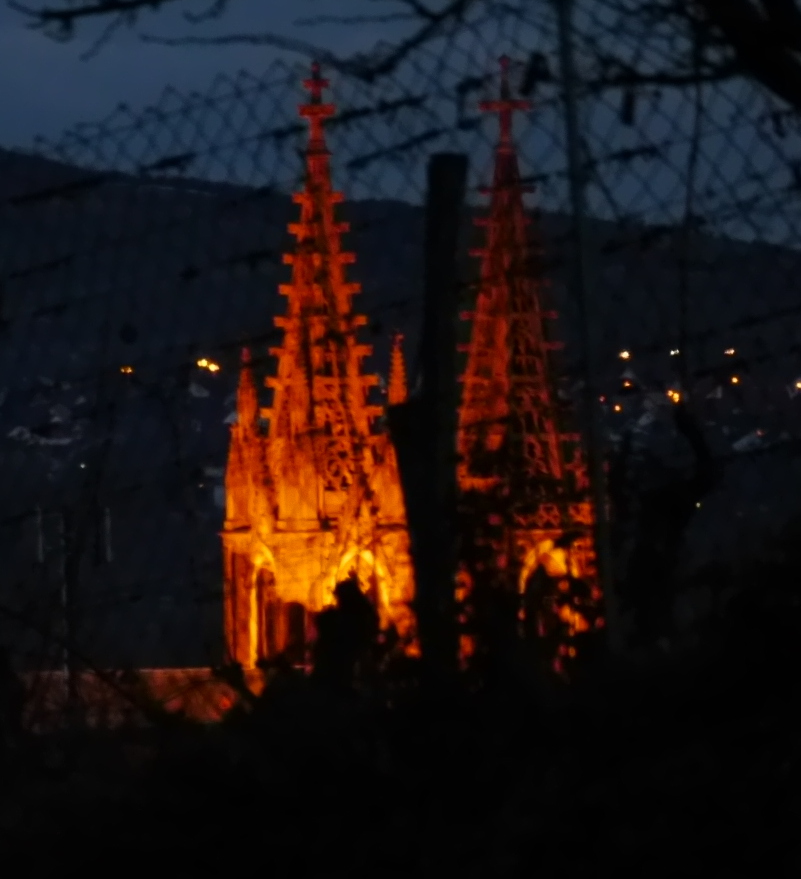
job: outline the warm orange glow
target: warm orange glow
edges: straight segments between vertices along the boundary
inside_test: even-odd
[[[134,372],[133,367],[129,366],[130,365],[126,365],[121,367],[120,368],[120,372],[124,374],[131,374]]]
[[[588,631],[590,627],[586,619],[576,610],[568,606],[564,606],[559,609],[558,614],[560,618],[568,627],[571,635]]]
[[[724,355],[731,356],[735,356],[736,352],[734,348],[728,348],[724,350]]]
[[[624,350],[619,353],[619,355],[620,359],[627,360],[631,358],[631,354],[629,350]]]
[[[631,388],[633,383],[629,380],[624,380],[623,385],[624,388]]]
[[[261,408],[248,352],[244,351],[237,400],[237,419],[232,427],[225,482],[226,516],[222,535],[225,561],[225,634],[229,659],[252,669],[260,659],[288,649],[302,662],[304,642],[308,642],[312,615],[332,603],[335,584],[353,574],[376,605],[383,628],[394,626],[410,652],[415,649],[414,620],[410,607],[415,590],[403,498],[394,448],[387,434],[375,429],[385,409],[367,404],[368,390],[378,383],[377,376],[365,374],[362,363],[372,349],[356,341],[356,330],[365,320],[353,312],[352,297],[360,286],[345,279],[345,267],[355,256],[342,250],[341,235],[348,227],[334,218],[334,205],[343,199],[332,188],[323,124],[335,108],[321,101],[325,83],[316,64],[306,84],[311,100],[299,109],[310,125],[304,188],[293,196],[301,217],[288,228],[297,240],[297,249],[283,260],[292,267],[291,281],[278,289],[287,299],[286,314],[274,320],[283,333],[282,343],[269,351],[277,360],[276,375],[266,380],[273,394],[268,408]],[[394,349],[392,395],[396,400],[401,383],[399,338]],[[197,365],[212,371],[219,367],[204,358]]]
[[[206,369],[210,372],[214,373],[220,371],[220,366],[216,363],[205,358],[201,358],[197,362],[198,367]]]
[[[387,402],[390,406],[397,405],[406,401],[408,394],[406,369],[403,351],[403,334],[395,333],[393,337],[389,375],[387,389]]]
[[[731,383],[734,384],[738,384],[740,380],[738,376],[732,376],[731,379]]]
[[[667,391],[667,395],[673,403],[679,403],[681,400],[681,393],[677,390],[672,389]]]
[[[471,576],[511,587],[522,597],[521,630],[535,638],[541,622],[547,627],[559,622],[553,612],[542,613],[547,597],[539,593],[540,611],[525,604],[532,579],[565,584],[569,593],[579,581],[597,590],[593,534],[594,514],[582,440],[557,402],[559,366],[553,359],[554,331],[546,322],[555,317],[546,304],[546,279],[531,272],[531,243],[517,158],[511,135],[512,112],[528,108],[530,102],[512,99],[504,63],[500,99],[482,103],[482,109],[500,114],[500,125],[484,247],[476,253],[482,261],[462,384],[462,397],[458,415],[458,480],[465,512],[474,512],[478,527],[491,529],[491,569],[477,560]],[[464,535],[465,567],[469,570],[472,535]],[[492,505],[481,502],[471,509],[472,499],[481,495],[494,499]],[[626,361],[632,356],[626,349],[617,356]],[[514,351],[526,352],[525,357],[514,357]]]
[[[619,413],[623,410],[621,404],[614,404],[613,408],[614,412]]]

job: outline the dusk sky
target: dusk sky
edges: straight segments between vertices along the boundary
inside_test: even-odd
[[[366,0],[296,0],[290,3],[261,0],[230,0],[230,10],[220,20],[200,25],[186,23],[183,12],[208,10],[211,0],[187,0],[164,12],[142,15],[136,29],[122,29],[89,60],[81,58],[96,42],[99,26],[81,27],[72,40],[61,43],[29,28],[24,18],[0,0],[0,72],[0,147],[30,147],[38,134],[55,143],[64,131],[82,123],[100,122],[125,103],[135,115],[157,103],[164,89],[171,86],[181,94],[207,93],[218,74],[245,70],[260,77],[277,57],[299,61],[303,56],[266,45],[162,46],[142,42],[142,34],[168,38],[271,33],[316,45],[344,59],[381,41],[396,42],[410,26],[406,22],[304,25],[302,21],[323,15],[351,16],[394,12],[398,5]],[[693,117],[692,92],[643,91],[639,93],[635,125],[621,122],[621,94],[613,89],[584,103],[584,131],[592,154],[605,162],[603,179],[590,181],[590,210],[604,217],[639,216],[658,222],[675,219],[683,209],[688,143]],[[734,84],[707,89],[696,185],[706,201],[705,212],[716,217],[727,204],[736,203],[736,224],[724,218],[721,227],[729,234],[752,237],[752,218],[763,236],[787,241],[796,237],[787,232],[785,194],[789,158],[797,152],[797,135],[784,139],[758,120],[765,112],[756,108],[754,87]],[[504,23],[485,19],[479,28],[465,28],[458,65],[467,76],[490,72],[498,55],[507,51],[522,62],[531,49],[541,48],[558,70],[558,56],[550,3],[528,4],[525,24],[509,16]],[[547,176],[539,188],[540,204],[554,206],[565,205],[563,123],[558,85],[537,92],[529,136],[521,119],[518,127],[521,162],[528,172]],[[593,18],[599,6],[590,0],[577,5],[585,17],[576,23],[639,65],[653,51]],[[494,137],[489,121],[477,135],[460,134],[461,143],[437,143],[436,148],[465,148],[486,172],[475,144]],[[411,87],[431,93],[447,89],[438,58],[429,58],[430,72]],[[419,133],[432,123],[421,116],[408,130],[400,123],[378,138],[383,146]],[[653,149],[652,158],[623,163],[602,157]],[[359,146],[340,150],[342,163],[363,151]],[[397,189],[382,182],[379,189],[394,197]],[[751,197],[758,216],[745,219]],[[358,181],[362,189],[376,187],[372,178]],[[591,62],[578,52],[580,67]],[[474,93],[467,97],[475,103],[480,96]],[[356,195],[356,179],[350,189]]]
[[[55,139],[63,130],[81,122],[93,122],[106,116],[122,101],[136,110],[153,103],[168,84],[183,92],[206,90],[217,73],[245,69],[259,75],[282,52],[268,46],[167,47],[143,43],[139,34],[167,37],[272,32],[318,44],[342,56],[371,46],[376,40],[397,38],[404,26],[395,23],[354,27],[331,25],[308,27],[297,22],[329,10],[343,16],[367,7],[359,0],[332,3],[297,0],[287,3],[258,0],[231,0],[231,10],[219,21],[197,27],[186,23],[177,11],[144,15],[135,31],[122,29],[90,60],[80,58],[95,42],[98,26],[80,28],[73,39],[63,44],[29,28],[25,19],[0,1],[0,76],[0,147],[29,146],[36,134]],[[181,10],[206,9],[211,3],[188,0]]]

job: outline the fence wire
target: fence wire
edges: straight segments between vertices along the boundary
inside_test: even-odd
[[[55,142],[40,140],[32,151],[0,151],[1,463],[4,490],[0,529],[5,570],[0,631],[24,672],[63,669],[186,669],[186,681],[222,662],[222,565],[219,536],[224,504],[223,480],[241,347],[263,351],[280,340],[271,318],[282,310],[276,287],[287,278],[281,257],[291,246],[285,227],[297,214],[289,195],[302,181],[306,125],[296,114],[307,64],[273,63],[265,73],[220,77],[201,95],[168,90],[145,111],[121,107],[96,124],[77,126]],[[604,454],[631,509],[631,493],[690,479],[698,454],[676,423],[676,400],[688,401],[717,475],[701,493],[674,540],[681,620],[695,620],[721,600],[711,571],[740,570],[788,554],[798,512],[799,389],[798,208],[801,148],[796,114],[732,66],[718,43],[700,44],[690,28],[655,4],[586,0],[576,4],[574,40],[581,111],[581,154],[587,181],[587,245],[605,436]],[[347,245],[358,257],[351,275],[364,286],[357,307],[369,314],[370,367],[386,378],[392,332],[402,330],[413,361],[421,325],[424,170],[431,153],[455,149],[470,156],[470,213],[484,211],[479,187],[491,180],[496,121],[478,112],[478,101],[497,94],[499,55],[511,57],[514,92],[533,100],[533,109],[516,120],[515,137],[523,176],[537,188],[533,200],[571,394],[583,381],[580,312],[568,282],[575,261],[556,21],[550,3],[477,3],[418,46],[383,45],[359,64],[331,64],[326,71],[338,113],[327,128],[336,184],[347,196],[341,214],[352,223]],[[631,521],[620,523],[616,575],[623,578],[635,538]],[[181,699],[177,671],[163,671],[172,699]],[[123,689],[115,670],[103,686]],[[465,306],[475,296],[474,284],[464,284]]]

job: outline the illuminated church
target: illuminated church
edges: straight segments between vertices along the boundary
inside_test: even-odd
[[[313,639],[313,615],[333,602],[334,585],[353,574],[377,606],[382,626],[394,625],[403,641],[412,641],[414,582],[404,504],[395,450],[381,423],[385,408],[367,402],[379,377],[365,373],[363,362],[372,349],[356,339],[367,320],[353,310],[352,298],[360,286],[346,279],[346,268],[356,260],[354,254],[342,249],[341,237],[349,225],[335,219],[335,207],[344,197],[333,188],[323,124],[336,110],[321,97],[328,84],[316,64],[304,85],[311,97],[299,110],[309,123],[304,189],[292,196],[301,216],[288,229],[297,242],[293,253],[284,254],[284,262],[291,267],[291,281],[279,288],[287,303],[285,314],[274,321],[283,334],[281,345],[268,351],[278,363],[273,376],[265,380],[273,395],[269,406],[262,409],[249,351],[243,352],[235,423],[232,427],[225,481],[226,510],[223,532],[226,659],[250,670],[260,660],[285,651],[301,662],[303,646]],[[405,396],[405,371],[398,337],[394,347],[388,394],[394,404]]]
[[[274,321],[283,334],[282,345],[269,351],[277,360],[270,407],[261,408],[249,352],[244,352],[226,474],[226,517],[223,531],[225,631],[228,658],[248,669],[277,652],[298,650],[312,638],[313,614],[332,603],[335,583],[353,574],[376,604],[383,626],[394,625],[408,644],[414,639],[414,583],[405,510],[395,450],[382,424],[383,407],[368,404],[369,391],[379,382],[361,364],[372,351],[356,339],[367,318],[353,313],[352,298],[360,286],[345,279],[345,267],[356,260],[340,246],[348,225],[335,219],[334,208],[343,198],[333,190],[323,125],[335,108],[321,99],[326,84],[316,64],[305,86],[311,97],[299,110],[309,123],[305,187],[294,196],[301,218],[289,227],[298,244],[283,260],[292,268],[291,282],[279,288],[287,300],[286,314]],[[481,109],[500,115],[500,133],[496,148],[485,244],[478,253],[480,269],[458,414],[457,471],[461,509],[472,511],[473,533],[463,535],[462,545],[485,551],[463,561],[462,574],[473,581],[489,570],[501,587],[523,595],[535,573],[549,583],[540,596],[539,630],[560,626],[571,636],[599,623],[572,601],[572,590],[581,582],[595,605],[600,600],[593,547],[594,514],[580,435],[566,429],[551,352],[560,346],[549,334],[548,320],[556,316],[543,307],[544,284],[537,248],[532,247],[512,131],[512,114],[530,104],[511,99],[504,59],[500,100],[484,102]],[[393,343],[387,399],[390,404],[402,402],[407,392],[400,336]]]

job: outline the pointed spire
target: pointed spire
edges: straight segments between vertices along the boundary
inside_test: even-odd
[[[241,354],[240,376],[238,385],[236,402],[237,414],[237,426],[241,429],[249,429],[254,427],[258,418],[259,408],[258,398],[251,365],[251,354],[248,348],[243,348]]]
[[[529,222],[522,195],[531,189],[522,185],[512,133],[513,112],[530,108],[531,102],[511,99],[509,80],[509,59],[501,58],[500,99],[480,103],[481,110],[499,114],[500,134],[496,151],[492,185],[482,190],[491,196],[488,217],[479,223],[487,228],[484,246],[472,251],[481,261],[479,288],[472,325],[464,376],[458,440],[463,480],[468,480],[474,457],[477,462],[485,452],[506,449],[506,466],[511,466],[509,455],[535,454],[535,462],[520,461],[514,466],[529,467],[538,474],[561,479],[558,431],[554,421],[548,352],[554,345],[548,341],[543,319],[552,316],[542,310],[541,291],[544,280],[533,271],[533,258],[536,254],[526,230]],[[523,410],[533,405],[536,409],[533,422]],[[536,437],[529,443],[530,425],[536,423]]]
[[[299,107],[299,115],[308,119],[310,126],[304,185],[292,198],[300,208],[299,220],[288,225],[297,242],[293,253],[284,254],[284,263],[292,266],[291,282],[279,286],[279,293],[288,297],[286,314],[275,318],[275,326],[284,332],[282,343],[269,351],[278,361],[275,375],[266,381],[274,390],[272,407],[264,412],[270,423],[270,436],[287,438],[310,431],[331,432],[333,423],[347,421],[351,429],[338,435],[343,443],[352,435],[369,435],[372,420],[380,416],[383,409],[367,405],[368,390],[377,383],[377,376],[364,374],[362,361],[372,353],[370,346],[357,341],[357,329],[365,325],[367,317],[353,313],[353,296],[360,292],[360,285],[346,279],[346,267],[355,262],[355,254],[342,249],[342,234],[349,230],[349,224],[336,218],[335,209],[344,196],[332,188],[329,154],[324,137],[324,121],[335,114],[335,105],[323,102],[323,93],[329,82],[322,77],[319,64],[315,63],[304,84],[310,100]]]
[[[393,334],[387,392],[387,401],[390,406],[397,405],[405,402],[408,396],[407,374],[403,349],[403,342],[404,336],[400,331]]]

